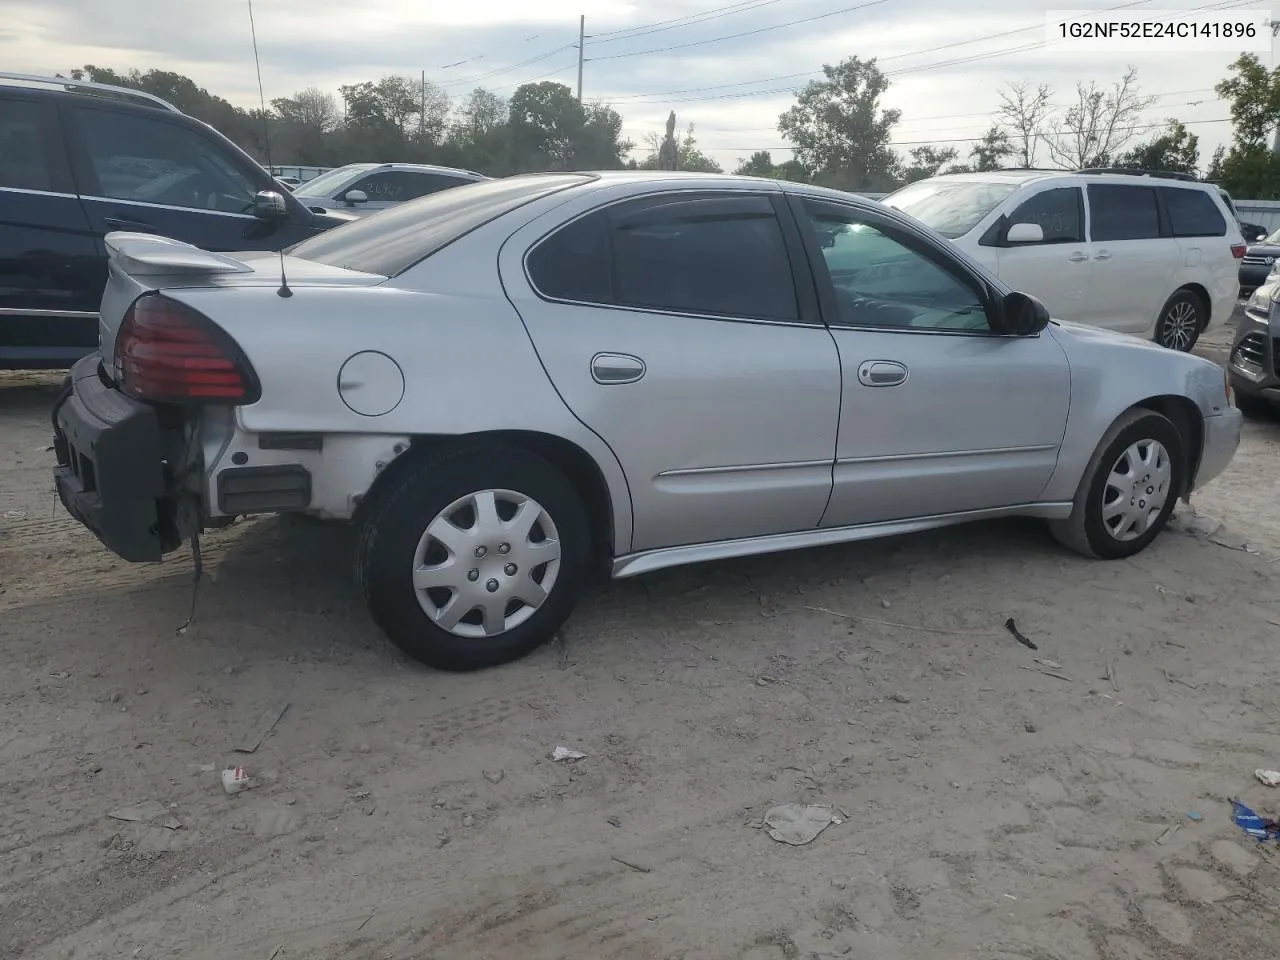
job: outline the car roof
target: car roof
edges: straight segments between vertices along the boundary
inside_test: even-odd
[[[1225,193],[1220,186],[1208,181],[1171,178],[1154,173],[1148,174],[1137,172],[1129,174],[1064,170],[1003,170],[944,174],[927,179],[935,181],[953,182],[1010,183],[1027,183],[1055,179],[1070,178],[1088,183],[1095,182],[1128,184],[1148,186],[1156,185],[1174,187],[1212,189]]]
[[[401,162],[358,162],[344,165],[333,169],[337,172],[348,171],[352,173],[364,173],[373,171],[390,170],[451,175],[461,175],[469,177],[488,179],[482,174],[469,170],[438,165]]]

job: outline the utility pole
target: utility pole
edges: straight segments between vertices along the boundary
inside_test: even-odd
[[[425,70],[423,70],[421,76],[421,103],[420,114],[419,139],[422,140],[424,136],[425,122],[426,94],[426,89]]]
[[[580,32],[578,48],[578,69],[577,98],[580,105],[582,101],[583,74],[584,56],[585,28],[585,15],[580,15]]]

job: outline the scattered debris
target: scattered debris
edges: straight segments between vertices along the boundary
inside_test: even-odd
[[[620,817],[612,816],[607,818],[607,823],[616,828],[621,828],[621,822]]]
[[[912,702],[912,698],[908,695],[901,693],[896,693],[891,695],[888,699],[899,704],[908,704]]]
[[[1176,824],[1167,828],[1155,841],[1159,845],[1166,845],[1178,831],[1182,825]]]
[[[288,701],[267,709],[253,725],[242,732],[233,748],[235,752],[250,754],[254,753],[271,733],[282,718],[290,705]]]
[[[924,626],[901,623],[843,613],[819,606],[805,605],[804,609],[825,614],[843,619],[902,629],[933,633],[944,635],[967,636],[979,636],[989,637],[1001,635],[996,631],[977,631]]]
[[[757,686],[767,686],[777,682],[777,679],[771,676],[764,675],[757,678],[756,683]]]
[[[1034,662],[1049,669],[1061,671],[1065,668],[1059,663],[1050,659],[1038,658],[1034,658]]]
[[[1264,769],[1257,769],[1254,776],[1263,784],[1269,787],[1275,787],[1280,786],[1280,771]]]
[[[887,599],[881,599],[881,604],[882,608],[887,609],[891,609],[891,602]]]
[[[586,754],[578,751],[572,750],[563,746],[557,746],[553,751],[551,755],[551,760],[559,762],[575,762],[585,758]]]
[[[1251,809],[1235,799],[1230,799],[1233,809],[1233,822],[1248,834],[1260,842],[1271,840],[1280,839],[1280,823],[1275,820],[1261,817]]]
[[[1203,820],[1203,814],[1196,811],[1189,811],[1186,815],[1188,819],[1192,820],[1194,822],[1199,822]]]
[[[1162,670],[1167,682],[1180,684],[1194,690],[1198,689],[1197,685],[1191,683],[1183,679],[1171,675],[1168,670]]]
[[[357,933],[361,930],[372,920],[376,913],[374,910],[356,929]]]
[[[1032,641],[1018,630],[1014,619],[1011,617],[1005,621],[1005,627],[1013,636],[1018,642],[1032,650],[1038,650],[1038,646]]]
[[[491,771],[487,770],[482,771],[483,778],[492,784],[498,784],[504,779],[505,771],[501,769]]]
[[[27,518],[27,511],[23,510],[10,510],[5,512],[4,519],[9,520],[21,520]]]
[[[257,785],[255,780],[241,767],[223,769],[221,773],[221,781],[225,791],[229,795],[234,795]]]
[[[151,823],[171,830],[180,829],[183,825],[177,818],[171,815],[168,808],[162,803],[156,800],[147,800],[130,806],[119,808],[108,813],[108,817],[117,821]]]
[[[804,845],[811,842],[833,822],[831,807],[791,803],[776,806],[767,811],[763,822],[773,840],[792,845]]]
[[[463,817],[462,824],[465,827],[470,827],[474,826],[475,820],[473,815],[468,814]]]
[[[1024,728],[1025,732],[1029,734],[1033,734],[1037,732],[1037,726],[1033,722],[1029,721],[1024,721]]]
[[[1068,682],[1074,682],[1073,678],[1064,674],[1049,670],[1032,667],[1024,665],[1019,665],[1019,669],[1025,670],[1029,672],[1034,672]]]
[[[652,868],[639,865],[616,856],[612,856],[611,859],[618,863],[638,872],[645,873],[650,873]]]
[[[1114,692],[1120,692],[1121,688],[1119,683],[1116,677],[1114,663],[1108,660],[1106,671],[1106,678],[1110,683]]]

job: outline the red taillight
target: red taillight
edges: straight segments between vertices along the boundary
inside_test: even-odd
[[[198,312],[160,294],[148,294],[139,298],[129,309],[118,333],[115,348],[119,385],[123,392],[135,398],[159,402],[218,402],[232,404],[252,403],[258,399],[259,391],[255,376],[239,349],[227,334]]]
[[[1231,245],[1231,250],[1232,254],[1235,259],[1242,259],[1245,255],[1247,248],[1244,244]]]

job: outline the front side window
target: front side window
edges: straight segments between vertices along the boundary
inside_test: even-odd
[[[1175,237],[1198,237],[1225,236],[1227,225],[1225,219],[1217,206],[1206,191],[1182,188],[1162,188],[1161,192],[1168,213],[1171,231]]]
[[[1117,184],[1089,184],[1087,192],[1089,205],[1091,240],[1098,242],[1157,238],[1161,235],[1155,188]]]
[[[1008,218],[1009,225],[1020,223],[1036,224],[1041,227],[1044,236],[1043,243],[1078,243],[1084,240],[1083,212],[1080,189],[1076,187],[1048,189],[1033,196],[1020,205]]]
[[[412,175],[402,171],[386,170],[373,173],[359,179],[348,188],[346,192],[356,190],[364,192],[370,202],[402,202],[417,196],[412,191]]]
[[[768,200],[762,197],[652,199],[596,212],[573,222],[538,245],[528,256],[531,283],[545,296],[578,302],[709,316],[789,321],[799,319],[795,288],[782,231]]]
[[[74,112],[98,185],[99,197],[241,214],[252,211],[256,189],[254,182],[235,162],[208,139],[181,125],[123,113],[77,108]]]
[[[984,301],[974,286],[896,236],[860,219],[856,213],[835,212],[825,208],[811,208],[810,227],[815,235],[835,293],[841,323],[849,326],[930,330],[990,332]]]
[[[52,190],[51,165],[47,154],[41,120],[41,108],[35,103],[12,100],[0,100],[0,187],[42,191]]]

